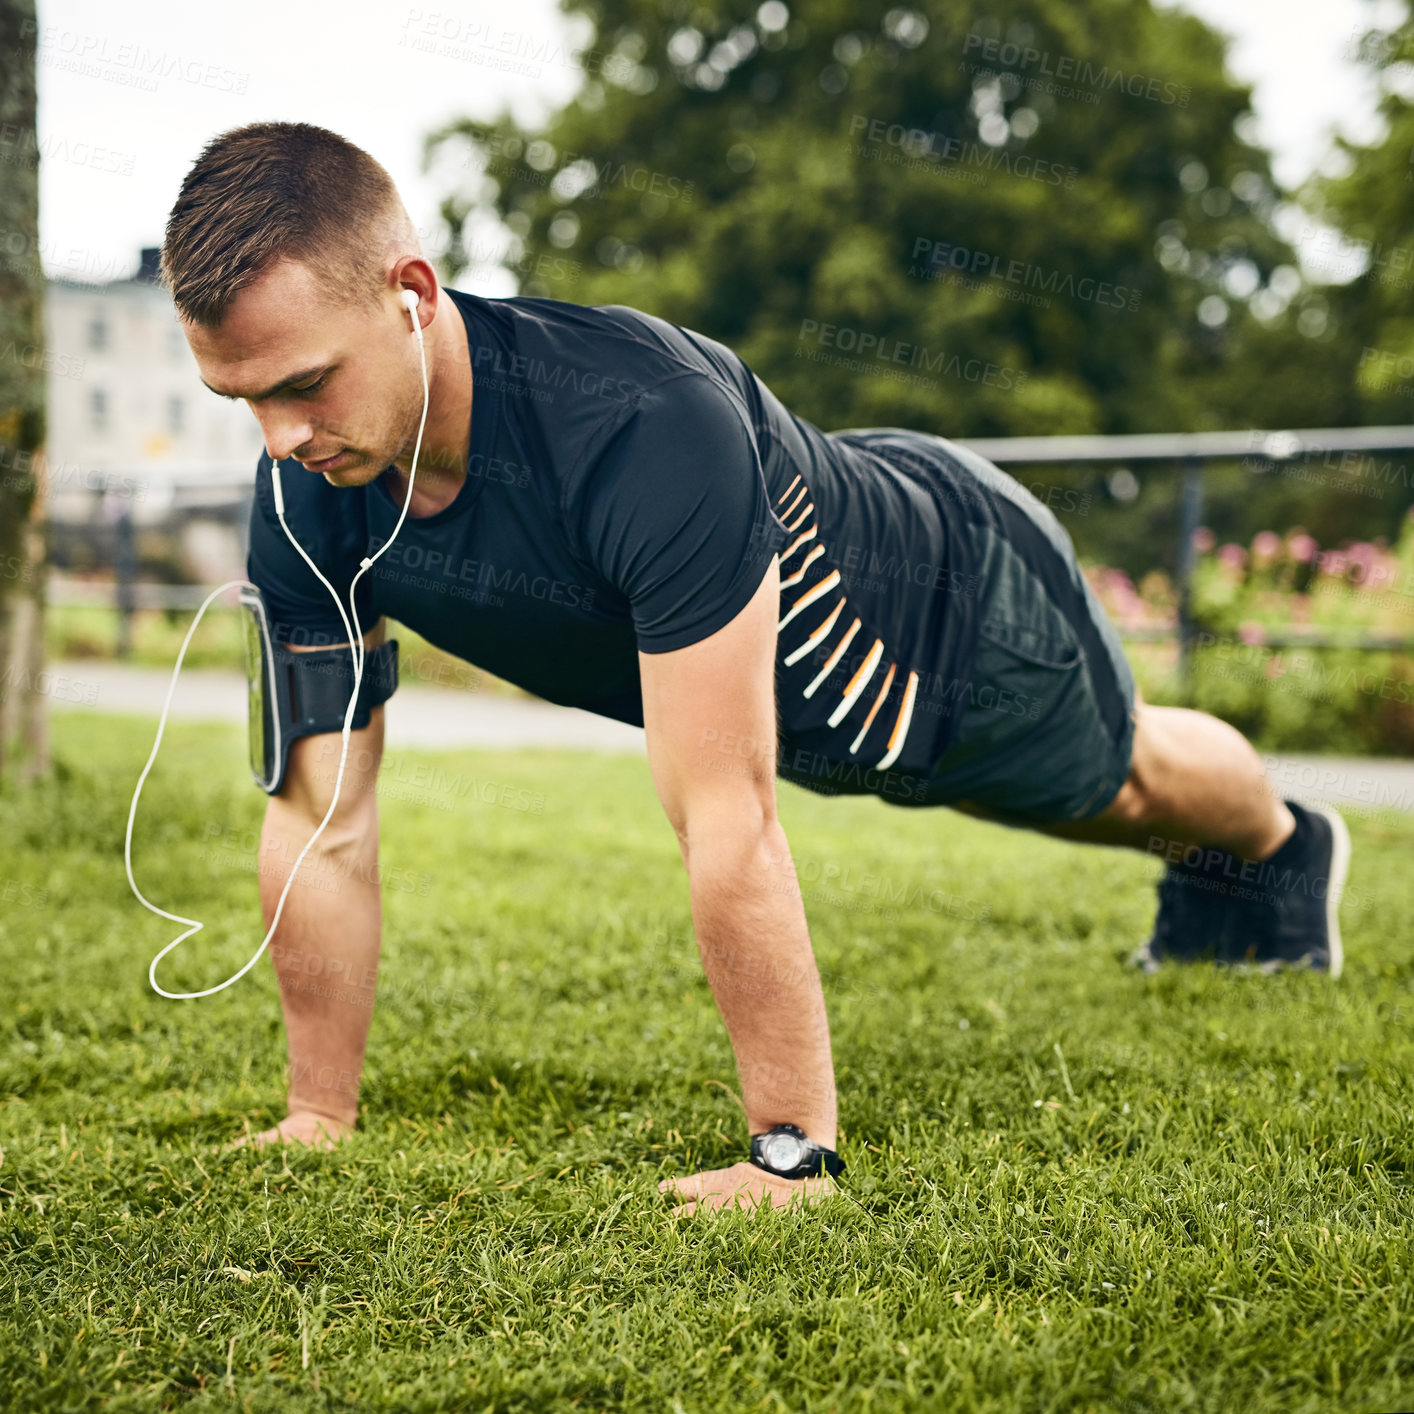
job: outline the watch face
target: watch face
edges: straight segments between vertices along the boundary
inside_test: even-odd
[[[789,1170],[798,1166],[806,1156],[806,1146],[798,1137],[788,1134],[775,1134],[766,1139],[761,1147],[762,1157],[771,1168],[779,1170]]]

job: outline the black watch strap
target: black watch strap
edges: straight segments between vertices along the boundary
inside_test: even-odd
[[[818,1176],[824,1171],[834,1178],[844,1171],[846,1164],[834,1150],[826,1148],[809,1139],[799,1127],[783,1123],[750,1138],[750,1162],[768,1172],[791,1179]],[[803,1159],[790,1169],[783,1170],[767,1162],[764,1152],[770,1137],[786,1133],[798,1141],[805,1151]]]

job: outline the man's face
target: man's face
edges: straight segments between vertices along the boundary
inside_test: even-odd
[[[315,274],[301,262],[285,259],[271,266],[236,296],[217,330],[182,322],[204,382],[216,392],[247,400],[262,429],[267,450],[275,460],[295,458],[337,487],[369,484],[414,443],[422,411],[421,371],[407,311],[390,287],[376,306],[339,301],[337,293],[322,289]]]

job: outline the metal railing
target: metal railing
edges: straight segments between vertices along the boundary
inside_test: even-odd
[[[1203,513],[1203,468],[1208,463],[1255,459],[1272,467],[1318,456],[1358,456],[1414,450],[1414,426],[1323,429],[1222,431],[1190,433],[954,439],[1004,468],[1033,466],[1131,464],[1139,462],[1176,468],[1181,476],[1177,554],[1178,615],[1175,629],[1126,631],[1122,636],[1132,641],[1159,641],[1178,637],[1180,682],[1189,685],[1197,630],[1192,611],[1193,540]],[[120,609],[120,651],[131,642],[131,618],[137,608],[196,608],[210,591],[207,586],[159,585],[136,582],[131,550],[118,556],[119,579],[115,584],[53,584],[51,602],[113,605]],[[1343,647],[1396,650],[1414,648],[1414,638],[1378,636],[1293,635],[1270,635],[1263,641],[1272,646]]]

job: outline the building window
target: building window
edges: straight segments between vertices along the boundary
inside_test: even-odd
[[[103,389],[93,389],[90,398],[91,426],[94,431],[105,431],[107,426],[108,407],[106,393]]]
[[[102,313],[98,313],[91,318],[89,325],[89,349],[100,351],[108,348],[108,327],[106,316]]]
[[[168,400],[168,430],[173,435],[180,435],[184,430],[184,403],[181,396],[171,396]]]

